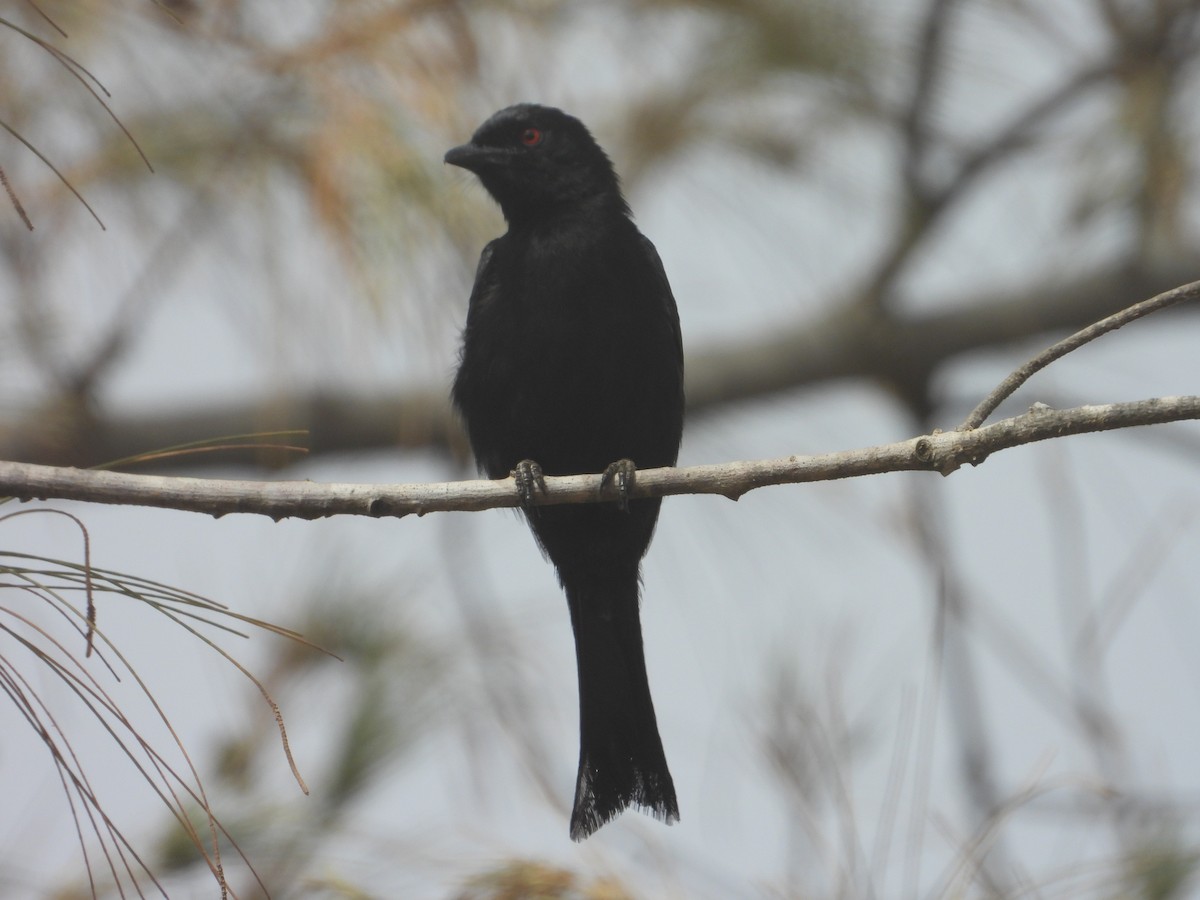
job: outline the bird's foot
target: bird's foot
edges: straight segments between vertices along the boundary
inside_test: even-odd
[[[616,490],[618,507],[623,511],[628,512],[629,506],[629,494],[636,479],[636,467],[633,461],[627,458],[623,458],[612,463],[606,468],[602,476],[600,491],[601,496],[611,489]]]
[[[536,493],[546,493],[546,487],[543,472],[539,463],[530,459],[525,459],[518,462],[510,474],[514,479],[521,504],[527,510],[533,507],[533,500]]]

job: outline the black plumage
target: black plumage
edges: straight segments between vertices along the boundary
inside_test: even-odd
[[[609,159],[580,121],[554,108],[523,103],[498,112],[478,129],[469,143],[448,151],[445,161],[474,172],[501,207],[509,230],[484,248],[471,295],[460,364],[452,392],[481,470],[494,479],[516,472],[526,490],[532,489],[539,469],[549,476],[603,472],[620,487],[639,468],[670,466],[676,461],[683,420],[683,364],[678,312],[657,250],[634,226]],[[580,710],[580,759],[570,835],[580,841],[632,804],[667,822],[678,820],[677,800],[658,731],[645,668],[639,614],[639,570],[657,521],[660,499],[581,505],[528,506],[526,515],[538,542],[555,567],[567,597],[576,646]]]

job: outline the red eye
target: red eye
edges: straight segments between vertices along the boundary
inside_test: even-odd
[[[526,146],[532,147],[537,145],[542,141],[543,137],[542,131],[536,128],[527,128],[521,133],[520,138],[521,142]]]

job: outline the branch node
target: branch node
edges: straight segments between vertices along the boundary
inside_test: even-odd
[[[915,442],[914,449],[914,456],[918,461],[927,465],[932,465],[934,458],[933,442],[927,437],[921,437]]]
[[[373,499],[367,504],[367,514],[376,518],[390,517],[401,518],[407,515],[410,511],[403,510],[394,502],[388,498],[380,496]],[[418,504],[411,512],[415,512],[419,517],[424,515],[428,511],[423,504]]]

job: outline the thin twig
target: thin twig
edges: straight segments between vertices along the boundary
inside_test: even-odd
[[[1131,306],[1083,329],[1048,348],[1012,373],[976,407],[959,427],[958,431],[969,431],[979,427],[1000,404],[1038,371],[1086,343],[1146,315],[1182,302],[1200,299],[1200,280],[1164,292],[1154,297]]]
[[[0,19],[0,22],[16,31],[43,49],[65,68],[91,94],[130,142],[150,172],[154,172],[152,164],[132,134],[105,100],[105,96],[111,99],[112,94],[94,74],[71,56],[45,41],[4,19]]]
[[[20,202],[5,173],[3,167],[0,167],[0,184],[4,189],[14,209],[29,231],[33,231],[34,227],[32,222],[27,213]]]
[[[89,70],[68,54],[34,34],[22,28],[6,18],[0,17],[0,25],[7,27],[26,38],[48,53],[60,63],[78,77],[85,75],[107,96],[111,97],[112,95],[98,78]]]
[[[45,510],[64,516],[74,522],[81,532],[83,541],[83,570],[85,579],[87,636],[85,657],[89,658],[93,655],[97,615],[93,585],[90,544],[90,535],[83,521],[71,513],[61,510]],[[18,516],[39,512],[39,510],[32,509],[19,511],[0,516],[0,524]]]
[[[96,212],[58,168],[54,166],[47,157],[32,144],[5,122],[0,119],[0,125],[39,158],[62,182],[76,197],[84,206],[103,230],[108,230]]]
[[[26,0],[27,4],[31,6],[39,16],[43,19],[64,38],[68,38],[69,36],[66,31],[61,28],[55,21],[48,16],[34,0]]]

